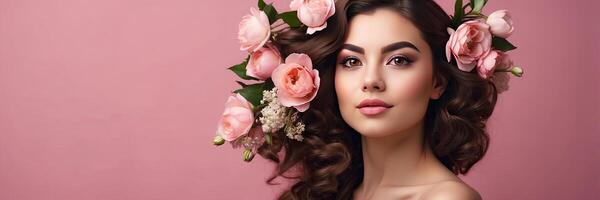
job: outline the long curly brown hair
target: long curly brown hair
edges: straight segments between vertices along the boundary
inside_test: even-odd
[[[306,112],[300,113],[300,117],[306,125],[303,142],[289,139],[283,133],[273,134],[271,144],[265,144],[258,149],[258,154],[267,159],[277,163],[275,171],[266,182],[273,185],[274,179],[280,176],[295,181],[291,187],[280,195],[278,199],[352,199],[353,192],[363,180],[363,160],[360,134],[345,123],[340,114],[334,84],[336,57],[342,46],[347,35],[349,21],[358,14],[370,13],[379,8],[390,8],[411,21],[421,32],[422,36],[432,50],[434,78],[439,82],[448,83],[442,95],[438,100],[430,100],[425,117],[425,124],[423,149],[426,142],[440,161],[455,174],[464,174],[483,157],[488,148],[489,140],[486,130],[486,121],[491,115],[496,104],[497,90],[493,83],[478,76],[475,71],[471,72],[460,71],[456,66],[455,61],[448,63],[445,57],[445,45],[449,38],[446,27],[450,27],[451,19],[442,8],[432,0],[336,0],[336,14],[327,20],[327,28],[312,35],[305,34],[305,29],[294,29],[277,35],[275,43],[280,49],[284,57],[292,53],[305,53],[311,57],[314,67],[320,71],[321,85],[317,95]]]

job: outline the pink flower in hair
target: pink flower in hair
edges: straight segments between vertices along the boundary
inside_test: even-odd
[[[477,65],[479,59],[491,50],[492,36],[489,30],[489,25],[486,24],[479,20],[472,20],[464,23],[458,27],[456,31],[449,29],[449,33],[451,34],[450,38],[446,45],[446,57],[449,62],[451,59],[451,54],[455,58],[459,69],[468,72],[472,71]]]
[[[250,7],[251,14],[243,16],[242,20],[239,24],[238,39],[241,45],[240,50],[244,51],[248,51],[252,52],[257,50],[260,48],[269,40],[271,32],[271,26],[267,16],[263,11],[260,11],[253,7]]]
[[[491,33],[499,37],[506,38],[507,38],[513,33],[514,29],[514,24],[512,20],[511,16],[507,10],[498,10],[489,15],[486,21],[487,24],[490,25],[490,29]]]
[[[309,108],[309,104],[315,97],[319,88],[320,84],[319,72],[315,69],[312,68],[312,62],[309,56],[302,54],[292,53],[285,59],[285,63],[276,68],[273,72],[272,77],[274,84],[277,88],[277,96],[281,105],[288,107],[295,107],[298,111],[303,112]]]
[[[486,79],[492,76],[497,69],[503,71],[513,66],[513,62],[512,61],[507,54],[500,51],[495,50],[491,50],[486,54],[478,61],[477,68],[478,73],[480,77]]]
[[[290,5],[291,10],[296,10],[298,19],[304,24],[308,26],[307,33],[312,34],[316,32],[324,29],[327,25],[327,19],[332,16],[335,12],[335,4],[334,0],[293,0]]]
[[[265,80],[271,77],[273,70],[280,65],[282,61],[280,53],[274,45],[267,43],[261,48],[251,54],[246,68],[246,74],[253,77],[257,78],[260,80]]]
[[[217,134],[227,141],[232,141],[248,133],[254,122],[254,117],[252,104],[249,102],[242,96],[238,93],[237,93],[229,97],[225,105],[225,109],[218,123]]]

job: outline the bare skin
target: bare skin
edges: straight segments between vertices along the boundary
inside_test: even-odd
[[[422,150],[424,118],[429,100],[440,98],[446,85],[434,83],[431,49],[421,37],[419,30],[408,20],[393,10],[379,9],[371,14],[361,14],[354,17],[350,23],[349,35],[345,42],[347,44],[337,57],[335,87],[342,117],[348,124],[362,135],[362,141],[364,164],[364,180],[354,194],[356,200],[381,199],[416,199],[428,200],[447,199],[476,200],[481,198],[479,194],[444,166],[434,155],[428,146]],[[394,106],[381,113],[369,116],[360,112],[357,106],[362,100],[376,98]]]
[[[380,199],[428,200],[447,199],[476,200],[481,199],[479,194],[450,171],[436,158],[428,147],[424,151],[416,144],[420,144],[421,137],[411,137],[402,139],[386,138],[367,139],[363,141],[363,155],[365,167],[365,174],[364,181],[354,193],[355,200]]]

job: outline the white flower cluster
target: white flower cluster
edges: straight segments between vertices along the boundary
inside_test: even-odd
[[[294,139],[298,141],[303,141],[303,136],[301,135],[304,130],[305,130],[305,126],[301,121],[297,121],[298,119],[297,113],[294,113],[290,118],[290,120],[288,124],[285,128],[286,136],[292,139]],[[295,121],[295,125],[294,123]]]
[[[277,93],[277,89],[275,86],[271,91],[267,90],[263,91],[263,98],[260,103],[262,104],[269,103],[261,111],[262,116],[258,119],[262,125],[263,132],[268,133],[273,133],[277,131],[283,127],[285,132],[287,137],[294,140],[301,141],[305,138],[300,134],[305,130],[305,126],[302,122],[298,121],[297,112],[288,113],[288,108],[280,104],[278,101],[276,93]]]
[[[268,105],[260,111],[262,115],[259,119],[262,125],[263,132],[268,133],[272,133],[282,128],[285,124],[286,111],[286,107],[285,107],[278,103],[276,93],[277,89],[275,86],[271,91],[267,90],[263,91],[263,99],[259,102],[262,104],[268,103]]]

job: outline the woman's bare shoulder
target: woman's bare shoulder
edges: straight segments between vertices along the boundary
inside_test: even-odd
[[[421,199],[424,200],[480,200],[482,199],[479,193],[474,189],[465,183],[457,181],[444,181],[434,185],[423,194]]]

